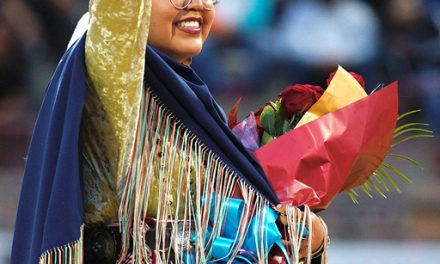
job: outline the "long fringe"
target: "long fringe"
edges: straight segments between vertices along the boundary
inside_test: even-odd
[[[81,226],[80,238],[76,241],[56,248],[50,249],[46,251],[41,255],[39,260],[39,264],[83,264],[83,231],[84,225]]]
[[[187,263],[187,252],[191,251],[192,262],[201,263],[221,260],[212,258],[214,253],[210,251],[213,241],[222,234],[227,213],[226,201],[238,192],[245,203],[239,221],[238,229],[229,253],[222,261],[231,263],[238,254],[244,242],[252,217],[269,206],[269,202],[247,184],[242,179],[191,133],[159,100],[150,89],[147,89],[142,99],[133,157],[122,198],[119,213],[122,237],[121,261],[129,254],[133,254],[133,263],[138,264],[151,262],[160,263],[169,263],[172,258],[175,263]],[[302,242],[295,227],[301,222],[304,229],[307,223],[310,236],[312,232],[310,209],[306,209],[302,217],[298,217],[299,209],[291,207],[288,214],[289,224],[288,240],[290,240],[291,263],[299,263],[299,249]],[[258,263],[267,263],[267,254],[263,239],[257,247]],[[148,246],[145,236],[148,230],[155,230],[154,247]],[[311,246],[309,236],[308,257],[310,264]],[[260,227],[260,236],[264,237],[263,223]],[[152,218],[156,221],[152,225],[146,218]]]
[[[188,263],[186,252],[191,251],[191,263],[200,263],[215,262],[232,263],[242,247],[253,217],[270,206],[269,202],[246,183],[188,130],[159,100],[149,88],[142,98],[135,145],[126,184],[121,201],[119,216],[122,238],[122,247],[118,263],[122,263],[129,255],[133,264],[153,263],[171,263],[171,259],[176,263]],[[289,258],[287,262],[292,264],[311,263],[312,255],[311,245],[312,237],[312,227],[311,212],[307,206],[303,213],[297,207],[288,207],[286,212],[287,222],[285,233]],[[236,197],[237,192],[245,203],[239,219],[238,228],[230,250],[224,259],[214,259],[211,247],[215,240],[222,235],[228,210],[226,204],[228,199]],[[40,257],[39,264],[83,264],[83,224],[80,238],[75,242],[45,251]],[[258,236],[262,238],[256,247],[257,260],[260,264],[269,262],[265,237],[264,218],[259,221]],[[155,244],[151,249],[146,241],[146,231],[155,231]],[[323,245],[322,263],[327,263],[328,236]],[[300,250],[303,241],[307,241],[307,254],[305,258],[300,259]],[[154,223],[148,222],[146,218],[154,218]],[[307,230],[307,240],[302,235]]]

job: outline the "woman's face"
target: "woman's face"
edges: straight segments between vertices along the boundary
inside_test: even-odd
[[[169,0],[153,0],[152,5],[151,22],[148,43],[176,60],[180,62],[184,62],[201,52],[203,44],[208,35],[215,16],[215,10],[205,10],[202,0],[193,0],[187,8],[180,10],[174,7]]]

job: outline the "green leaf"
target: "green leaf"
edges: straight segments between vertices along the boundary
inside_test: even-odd
[[[284,132],[285,133],[295,128],[297,123],[299,122],[296,119],[296,115],[293,115],[291,119],[289,121],[286,116],[285,119],[283,128]]]
[[[390,171],[397,175],[405,181],[412,184],[414,182],[411,179],[399,170],[391,165],[385,162],[383,162],[382,165],[384,167]]]
[[[394,134],[394,138],[396,138],[401,135],[409,132],[417,132],[415,131],[421,132],[425,132],[427,134],[433,134],[433,131],[429,130],[430,129],[416,128],[408,128],[406,129],[400,130],[399,132],[395,133]]]
[[[297,119],[297,115],[293,115],[290,120],[289,123],[289,125],[294,126],[296,125],[297,122],[298,124]]]
[[[409,111],[401,115],[400,114],[397,120],[403,119],[404,118],[408,116],[422,111],[421,109],[417,109],[415,110]]]
[[[376,171],[376,172],[373,173],[373,176],[379,184],[381,184],[384,189],[388,192],[390,191],[388,187],[382,177],[380,173]]]
[[[404,173],[387,162],[382,162],[382,163],[368,180],[359,188],[372,199],[371,191],[374,191],[386,198],[385,194],[381,187],[388,192],[390,191],[387,182],[398,192],[402,192],[391,175],[396,175],[408,183],[412,183],[412,180]],[[425,123],[412,122],[397,126],[394,132],[394,140],[392,146],[393,147],[410,140],[418,138],[434,138],[433,131],[428,128],[429,124]],[[400,159],[420,168],[422,168],[421,164],[412,158],[402,155],[389,153],[388,157]],[[398,117],[398,121],[413,114],[420,112],[422,110],[414,110],[403,114]],[[349,190],[348,193],[353,202],[357,204],[358,202],[358,195],[354,193],[354,190]]]
[[[425,123],[416,123],[412,122],[414,123],[409,123],[398,126],[395,130],[394,133],[397,133],[402,130],[410,127],[419,126],[429,126],[429,124]]]
[[[265,131],[271,135],[275,135],[275,126],[274,128],[275,122],[275,111],[271,104],[265,107],[264,108],[260,116],[260,119],[261,125]]]
[[[422,164],[421,164],[415,160],[407,156],[396,154],[391,153],[387,155],[389,156],[387,157],[393,157],[398,158],[402,160],[404,160],[408,162],[417,167],[422,168],[423,168]]]
[[[373,186],[374,190],[378,193],[384,198],[387,198],[383,191],[380,189],[378,185],[374,182],[372,177],[371,176],[368,180],[369,184]]]
[[[281,100],[280,100],[275,103],[275,132],[277,137],[283,135],[286,131],[283,129],[285,128],[284,125],[286,121],[285,113],[281,103]]]
[[[268,143],[274,139],[274,137],[269,134],[265,131],[262,136],[261,144],[262,146]]]
[[[347,191],[348,194],[350,198],[354,204],[359,204],[359,200],[358,199],[359,195],[357,193],[354,189],[351,189]]]
[[[368,181],[367,181],[362,185],[364,186],[366,190],[370,191],[371,190],[370,185]]]
[[[285,131],[285,133],[291,130],[290,124],[286,119],[283,125],[283,131]]]
[[[363,185],[360,186],[360,187],[363,192],[369,197],[372,199],[373,199],[373,197],[369,191],[365,184]]]
[[[392,147],[394,147],[402,143],[412,139],[419,138],[432,138],[435,136],[431,134],[416,134],[414,135],[409,136],[397,141],[398,142],[393,142]]]
[[[401,191],[399,187],[397,185],[393,179],[390,175],[391,174],[387,173],[382,167],[384,166],[381,165],[378,169],[378,170],[388,181],[394,188],[397,192],[401,193]]]

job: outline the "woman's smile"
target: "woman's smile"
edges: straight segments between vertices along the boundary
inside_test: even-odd
[[[203,19],[200,17],[190,17],[183,19],[175,23],[175,25],[177,29],[189,34],[200,34],[202,31]]]

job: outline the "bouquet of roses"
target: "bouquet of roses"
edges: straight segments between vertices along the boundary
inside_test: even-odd
[[[366,193],[371,187],[383,195],[380,186],[389,191],[383,177],[396,187],[389,173],[382,166],[405,179],[409,180],[402,172],[383,162],[393,144],[395,137],[414,130],[422,133],[404,138],[401,142],[414,137],[432,136],[431,131],[416,127],[420,123],[411,123],[396,129],[398,114],[397,82],[368,95],[364,89],[365,83],[362,77],[354,73],[349,73],[340,67],[337,71],[330,76],[327,89],[312,85],[292,85],[281,92],[277,99],[254,113],[249,114],[242,122],[237,123],[238,102],[229,113],[229,125],[248,150],[252,152],[264,170],[270,183],[281,203],[295,206],[306,205],[315,210],[326,209],[337,194],[348,190],[354,200],[356,193],[351,189],[361,186]],[[399,156],[410,162],[416,163],[407,157]]]

